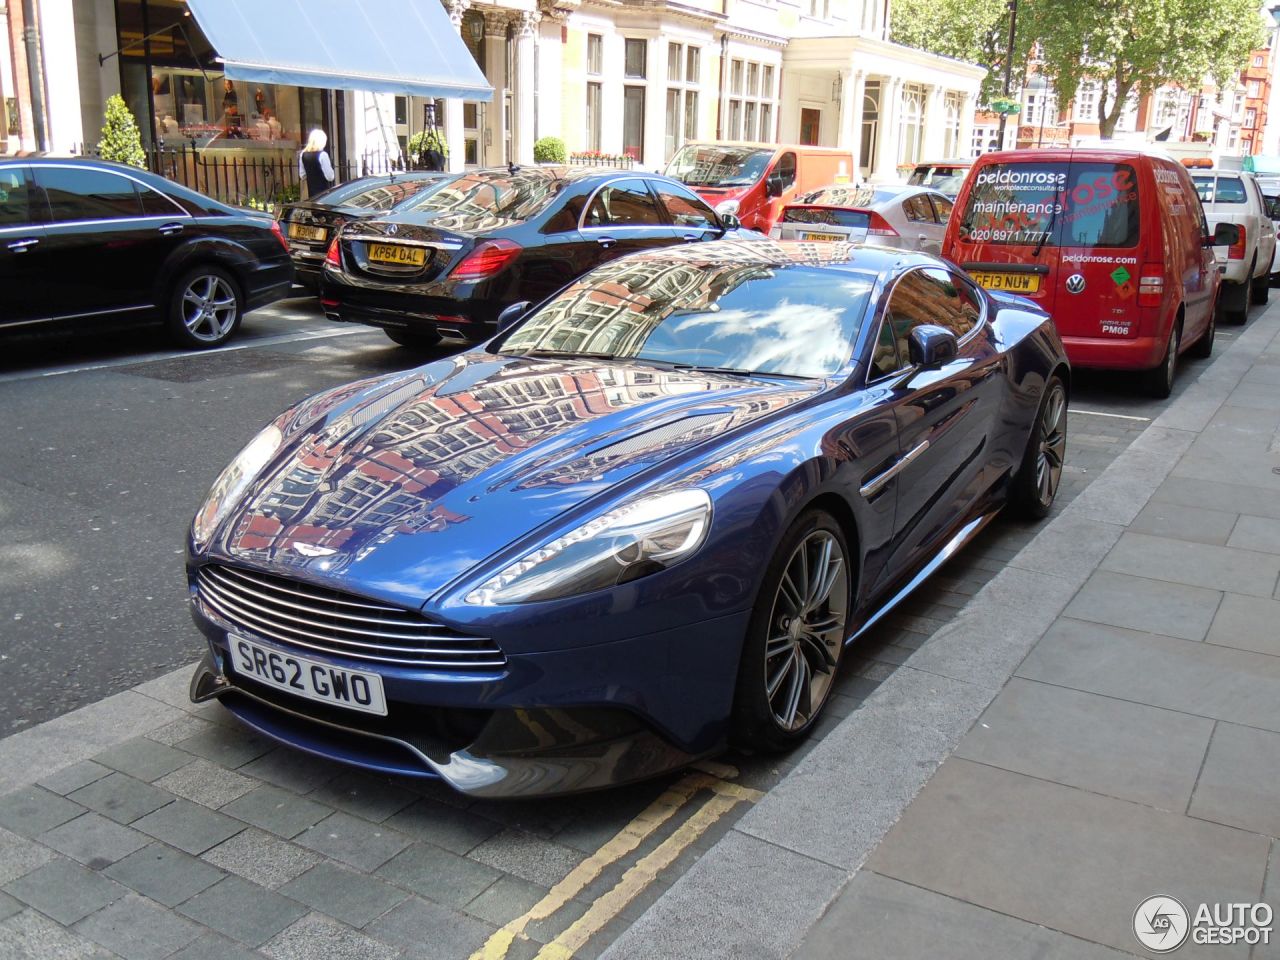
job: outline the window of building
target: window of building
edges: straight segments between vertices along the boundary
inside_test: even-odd
[[[754,97],[759,96],[759,64],[753,62],[747,64],[747,88],[746,93],[750,96]]]
[[[744,64],[742,60],[733,60],[731,67],[731,92],[739,95],[743,93]]]
[[[922,138],[924,93],[921,85],[909,84],[903,87],[899,109],[899,145],[898,160],[900,164],[915,163],[919,161]]]
[[[1259,68],[1264,66],[1264,58],[1262,55],[1258,55],[1253,58],[1253,67]]]
[[[1034,125],[1038,122],[1040,106],[1040,95],[1036,93],[1027,93],[1025,101],[1025,106],[1019,122],[1029,125]]]
[[[601,119],[602,85],[597,82],[588,82],[586,86],[586,126],[588,145],[589,150],[597,152],[601,151]]]
[[[776,111],[776,100],[774,86],[775,69],[773,65],[741,60],[733,60],[730,72],[730,93],[735,97],[729,101],[727,123],[723,136],[728,139],[752,140],[773,138],[773,121]]]
[[[1256,126],[1257,112],[1255,108],[1248,108],[1245,113],[1245,118],[1244,122],[1245,126],[1251,128]]]
[[[685,94],[684,132],[684,139],[689,140],[696,139],[698,135],[698,113],[699,93],[693,90],[688,90]]]
[[[700,48],[692,46],[688,46],[686,54],[686,65],[685,80],[690,83],[696,84],[701,82],[700,67]]]
[[[641,86],[625,86],[623,108],[623,149],[625,155],[639,161],[643,156],[644,148],[645,102],[645,88]]]
[[[741,127],[742,101],[735,99],[730,101],[729,106],[728,131],[727,134],[728,139],[735,140],[742,138]]]
[[[603,68],[603,36],[594,34],[587,34],[587,55],[586,72],[591,75],[601,75]]]
[[[959,93],[949,92],[944,97],[944,124],[943,157],[958,157],[961,152],[960,142],[961,116],[964,102],[963,98]]]
[[[758,139],[758,129],[756,124],[757,110],[757,102],[753,101],[745,101],[744,105],[742,138],[745,140],[754,140]]]
[[[647,41],[643,39],[626,38],[625,42],[624,73],[625,77],[631,79],[644,79],[647,75]]]
[[[1261,95],[1261,82],[1258,80],[1249,80],[1247,84],[1247,96],[1251,99],[1258,99]]]
[[[760,106],[760,128],[759,136],[762,141],[771,142],[775,139],[775,132],[773,126],[773,106],[769,103],[762,103]]]
[[[664,149],[665,159],[670,159],[685,140],[697,138],[697,118],[698,92],[700,77],[700,52],[698,48],[670,42],[668,49],[668,88],[666,98],[666,115]]]
[[[1096,81],[1083,81],[1078,88],[1075,100],[1075,113],[1077,119],[1085,121],[1098,121],[1098,107],[1099,87]]]
[[[762,96],[766,99],[775,99],[774,78],[774,66],[765,64],[762,69]]]

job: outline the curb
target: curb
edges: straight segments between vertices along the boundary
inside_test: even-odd
[[[601,955],[602,960],[729,960],[790,957],[816,922],[1009,679],[1028,652],[1047,631],[1280,330],[1280,304],[1257,316],[1228,350],[1215,359],[1145,431],[992,579],[950,623],[940,629],[752,808]]]

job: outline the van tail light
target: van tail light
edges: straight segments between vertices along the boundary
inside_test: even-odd
[[[1164,273],[1162,264],[1145,264],[1140,276],[1137,302],[1139,307],[1158,307],[1162,305],[1164,296]]]
[[[339,247],[339,238],[335,236],[328,247],[325,258],[326,263],[337,268],[341,268],[341,263]]]
[[[895,237],[900,235],[879,213],[871,212],[867,234],[868,236]]]
[[[522,247],[513,241],[502,239],[492,239],[480,243],[457,264],[450,275],[453,279],[474,281],[486,279],[495,275],[511,263],[522,251]]]
[[[288,243],[282,231],[278,220],[272,220],[271,225],[271,231],[276,238],[280,243],[286,253],[290,251]]]
[[[1238,239],[1236,243],[1229,246],[1228,251],[1228,259],[1243,259],[1246,251],[1246,229],[1242,224],[1238,228]]]

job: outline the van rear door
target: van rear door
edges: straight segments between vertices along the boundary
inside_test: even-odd
[[[985,163],[980,162],[962,199],[962,209],[951,215],[958,220],[956,242],[948,254],[981,284],[990,289],[1014,292],[1028,297],[1049,313],[1054,314],[1059,253],[1055,239],[1069,167],[1069,153],[1045,151],[1044,159],[1003,159]]]
[[[1138,162],[1133,159],[1115,160],[1093,157],[1071,161],[1065,187],[1065,201],[1055,239],[1060,247],[1057,283],[1055,325],[1064,337],[1133,339],[1139,335],[1140,317],[1137,299],[1140,271],[1140,187]]]

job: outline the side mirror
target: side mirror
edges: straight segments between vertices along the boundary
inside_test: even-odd
[[[782,196],[784,189],[781,179],[775,175],[770,175],[766,182],[766,193],[769,198],[777,198]]]
[[[908,351],[910,363],[923,369],[937,368],[955,358],[958,352],[957,338],[953,332],[943,327],[930,324],[923,324],[911,329],[908,340]]]
[[[496,323],[497,332],[502,333],[523,318],[532,304],[528,301],[519,301],[508,306],[502,310],[498,316]]]
[[[1227,223],[1218,223],[1215,228],[1212,239],[1212,246],[1230,246],[1239,242],[1240,238],[1240,229],[1238,225]]]
[[[727,231],[742,228],[741,220],[734,214],[725,213],[727,214],[719,214],[720,224],[724,231]]]

